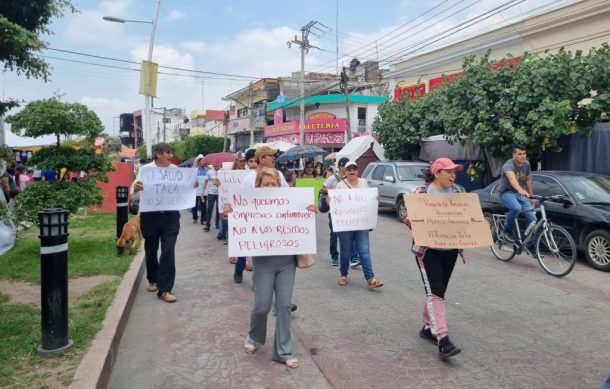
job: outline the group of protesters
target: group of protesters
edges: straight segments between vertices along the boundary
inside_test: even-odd
[[[277,316],[273,350],[273,359],[295,369],[299,363],[293,354],[290,328],[291,314],[296,308],[292,301],[296,264],[296,255],[253,256],[251,266],[245,257],[230,258],[235,265],[233,277],[235,283],[242,283],[244,270],[249,266],[253,271],[254,304],[250,316],[250,329],[244,341],[244,353],[255,353],[258,344],[265,344],[267,318],[275,299],[274,309]],[[455,249],[420,247],[413,245],[413,251],[424,283],[426,294],[423,316],[423,325],[419,335],[437,346],[440,359],[445,359],[461,352],[448,337],[444,297],[459,251]],[[147,290],[156,292],[161,300],[172,303],[178,301],[172,292],[175,276],[175,244],[180,227],[178,211],[141,212],[141,229],[144,236],[148,283]],[[349,269],[361,265],[368,289],[376,289],[383,286],[384,282],[374,274],[369,238],[369,230],[333,232],[331,220],[330,247],[331,265],[339,267],[338,286],[345,287],[348,283]],[[197,204],[192,210],[192,222],[204,224],[204,231],[209,232],[213,219],[218,230],[217,239],[226,243],[229,217],[233,210],[229,203],[218,209],[218,189],[221,184],[218,175],[219,166],[203,166],[203,155],[199,155],[194,159],[199,179],[192,185],[200,190]],[[241,188],[260,188],[265,189],[291,186],[274,162],[278,150],[264,146],[236,154],[232,169],[249,169],[241,181]],[[329,212],[333,206],[333,190],[368,188],[367,182],[358,176],[358,162],[342,158],[337,164],[337,171],[329,171],[319,196],[318,206],[310,205],[306,207],[309,212]],[[426,174],[426,183],[415,192],[432,194],[460,192],[460,187],[455,184],[455,175],[462,167],[445,158],[440,158],[432,163]],[[154,161],[145,166],[166,168],[176,166],[170,163],[173,152],[170,145],[160,144],[156,147]],[[139,175],[133,184],[133,192],[145,190]],[[305,163],[305,174],[309,175],[314,165]],[[404,223],[410,226],[409,217],[405,216]],[[156,255],[161,241],[161,256]]]

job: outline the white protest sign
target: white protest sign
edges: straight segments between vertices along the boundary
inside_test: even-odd
[[[221,212],[223,208],[224,204],[229,204],[233,205],[232,196],[235,189],[241,188],[241,184],[243,180],[243,178],[251,172],[251,170],[220,170],[218,173],[218,178],[221,184],[218,188],[219,190],[218,203],[218,207]]]
[[[221,168],[225,170],[229,170],[233,169],[234,162],[222,162],[222,164]]]
[[[333,231],[336,232],[348,231],[367,230],[376,228],[378,207],[378,192],[377,188],[363,188],[359,189],[334,189],[328,192],[331,200],[330,208]]]
[[[185,168],[169,167],[165,168],[153,167],[142,167],[140,180],[141,179],[144,188],[140,193],[140,212],[160,211],[179,210],[191,208],[195,205],[196,189],[194,185],[197,175],[197,168]]]
[[[308,205],[312,204],[313,188],[238,188],[232,194],[233,212],[229,214],[229,228],[228,232],[229,248],[229,256],[262,256],[308,254],[316,254],[316,235],[315,214],[306,209]]]

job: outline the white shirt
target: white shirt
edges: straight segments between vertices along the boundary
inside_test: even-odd
[[[254,188],[255,186],[256,180],[257,170],[251,170],[251,172],[249,173],[243,178],[241,186],[243,188]],[[282,173],[278,171],[280,178],[280,186],[283,187],[289,187],[289,186],[284,177]]]

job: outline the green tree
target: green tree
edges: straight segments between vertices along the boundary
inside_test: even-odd
[[[185,139],[171,143],[176,156],[182,161],[200,154],[206,155],[210,153],[221,152],[223,151],[224,138],[206,135],[193,135],[195,136],[190,136]],[[140,156],[146,155],[146,147],[144,145],[138,147],[138,152]],[[152,149],[154,150],[156,145],[153,145]]]
[[[71,12],[77,12],[68,0],[2,0],[0,4],[0,60],[4,65],[4,69],[14,71],[18,74],[23,74],[28,78],[41,78],[46,82],[50,76],[49,65],[36,54],[43,50],[47,45],[38,35],[51,33],[48,27],[52,18],[62,16],[65,9]],[[19,105],[17,101],[11,98],[5,101],[0,101],[0,115]]]
[[[58,148],[60,144],[60,136],[74,135],[83,137],[91,143],[103,133],[103,126],[98,116],[84,105],[79,103],[65,103],[56,98],[51,98],[31,102],[22,110],[16,114],[7,117],[7,122],[11,124],[11,132],[23,136],[36,138],[47,135],[55,135]]]
[[[373,126],[391,158],[403,158],[417,148],[421,137],[444,134],[449,141],[456,141],[467,136],[494,156],[509,156],[512,143],[523,143],[533,159],[539,158],[543,150],[559,151],[562,147],[561,140],[564,136],[578,132],[588,135],[602,113],[610,110],[610,46],[604,43],[601,48],[593,49],[585,56],[579,51],[572,53],[562,49],[554,54],[540,55],[526,53],[518,65],[508,61],[492,62],[487,54],[481,58],[469,57],[464,60],[463,75],[450,83],[447,79],[443,86],[415,101],[390,102],[381,106]]]
[[[65,103],[54,98],[32,102],[19,112],[6,119],[12,126],[10,131],[32,137],[38,137],[46,135],[56,135],[57,145],[44,147],[38,151],[28,160],[28,164],[55,170],[60,178],[54,182],[35,182],[27,186],[24,191],[15,198],[16,206],[16,216],[18,220],[36,222],[38,213],[41,209],[50,207],[65,208],[74,213],[79,208],[101,203],[102,199],[101,189],[95,184],[98,180],[107,181],[107,172],[114,169],[111,161],[106,154],[96,154],[93,140],[103,132],[101,122],[95,113],[80,103]],[[73,182],[68,180],[68,172],[81,172],[87,172],[85,180]],[[65,145],[60,144],[60,135],[79,137],[79,142],[67,141]],[[62,177],[61,172],[65,173]]]
[[[195,156],[201,154],[205,155],[210,153],[221,152],[223,149],[224,138],[206,135],[193,135],[195,136],[190,136],[183,140],[179,141],[173,143],[174,150],[177,156],[182,160],[184,160]]]

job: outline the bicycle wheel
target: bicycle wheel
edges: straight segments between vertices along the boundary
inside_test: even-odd
[[[549,225],[547,231],[543,231],[538,237],[536,243],[536,256],[539,263],[545,272],[556,277],[562,277],[568,274],[575,267],[577,253],[576,246],[572,238],[566,230],[559,226]]]
[[[485,219],[489,224],[491,229],[492,237],[494,243],[491,247],[492,252],[496,258],[504,262],[508,262],[514,258],[516,254],[516,249],[513,244],[508,243],[500,239],[497,235],[496,228],[494,228],[494,222],[490,214],[485,214]],[[504,227],[504,220],[498,220],[498,231],[502,231]]]

